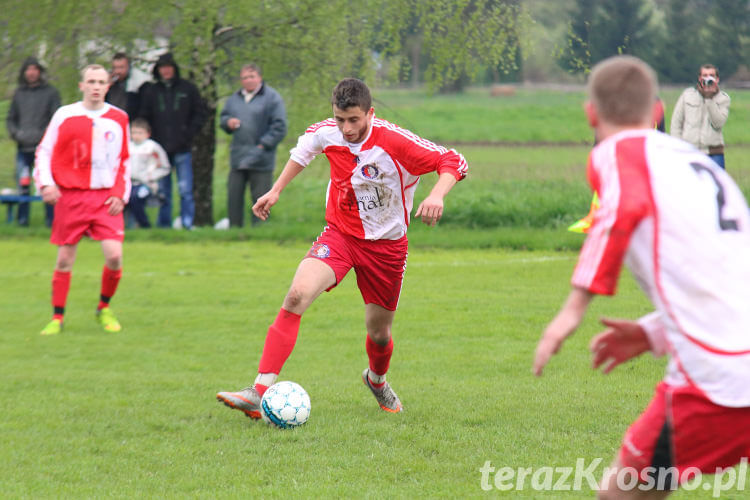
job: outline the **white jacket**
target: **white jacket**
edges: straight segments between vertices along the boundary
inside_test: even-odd
[[[728,118],[730,102],[730,96],[721,90],[711,98],[704,98],[697,88],[693,87],[684,90],[677,102],[671,120],[670,134],[692,144],[703,152],[708,153],[709,146],[720,146],[724,145],[722,129]]]

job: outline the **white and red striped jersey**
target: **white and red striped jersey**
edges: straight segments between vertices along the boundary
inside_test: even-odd
[[[695,384],[714,403],[730,407],[750,407],[750,213],[742,193],[727,173],[688,143],[653,130],[628,130],[604,140],[591,151],[588,168],[589,182],[599,195],[601,204],[582,250],[572,280],[573,285],[597,294],[613,294],[624,261],[657,310],[639,321],[648,334],[654,355],[672,354],[665,381],[674,385]]]
[[[55,112],[37,149],[34,176],[37,187],[52,185],[70,189],[111,189],[112,195],[128,201],[131,185],[128,143],[129,139],[128,116],[124,111],[108,104],[98,110],[87,110],[81,101],[61,107]]]
[[[329,161],[331,178],[327,189],[326,222],[345,233],[363,239],[399,239],[405,235],[409,224],[415,191],[421,175],[432,172],[442,173],[449,172],[459,180],[465,177],[467,170],[465,158],[454,150],[448,150],[384,120],[373,117],[369,133],[365,140],[358,144],[347,143],[333,118],[310,126],[298,140],[297,146],[291,150],[291,159],[303,166],[307,166],[318,153],[324,153]]]

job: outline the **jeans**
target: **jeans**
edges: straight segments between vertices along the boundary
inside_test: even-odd
[[[193,178],[192,155],[191,151],[190,152],[178,153],[168,154],[169,160],[177,175],[178,185],[178,189],[180,197],[180,216],[183,228],[187,229],[191,229],[193,225],[195,214],[195,206],[193,194]],[[160,179],[159,184],[159,189],[164,195],[158,215],[157,223],[158,227],[168,228],[172,226],[172,178],[171,174]]]
[[[35,158],[35,152],[27,152],[17,151],[16,160],[15,178],[18,188],[18,194],[27,196],[31,194],[31,185],[32,181],[31,176]],[[18,203],[18,217],[17,215],[18,224],[22,226],[28,226],[30,217],[30,202]],[[45,217],[47,227],[51,227],[55,208],[51,205],[44,204],[46,212]]]
[[[724,154],[722,153],[720,154],[712,154],[708,155],[709,157],[723,169],[725,169],[725,163]]]
[[[128,206],[129,217],[125,220],[129,228],[132,223],[133,218],[141,228],[150,228],[151,225],[145,210],[149,197],[153,195],[147,186],[142,184],[133,184]]]

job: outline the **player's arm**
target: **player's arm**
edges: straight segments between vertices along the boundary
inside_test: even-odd
[[[558,352],[565,339],[574,333],[582,320],[589,304],[594,296],[590,291],[574,286],[562,308],[546,328],[537,346],[533,366],[534,375],[540,376],[545,366],[553,355]]]
[[[288,184],[300,173],[304,170],[304,166],[291,159],[289,159],[281,174],[272,187],[271,190],[259,198],[252,208],[253,213],[262,220],[266,220],[270,213],[270,208],[277,203],[281,193]]]
[[[42,197],[44,203],[54,205],[59,199],[61,194],[54,180],[51,169],[51,163],[53,150],[58,138],[59,127],[62,120],[59,114],[55,113],[46,130],[35,152],[35,165],[33,173],[34,180],[37,188]]]
[[[440,175],[438,180],[428,196],[420,203],[414,217],[421,217],[423,222],[430,226],[434,226],[442,217],[444,205],[444,198],[447,194],[457,182],[455,175],[449,172],[445,172]]]

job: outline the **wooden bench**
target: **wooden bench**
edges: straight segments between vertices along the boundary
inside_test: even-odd
[[[39,196],[23,195],[12,194],[10,195],[0,195],[0,203],[6,205],[6,223],[13,223],[13,208],[16,204],[24,202],[32,202],[41,201],[43,197]]]

